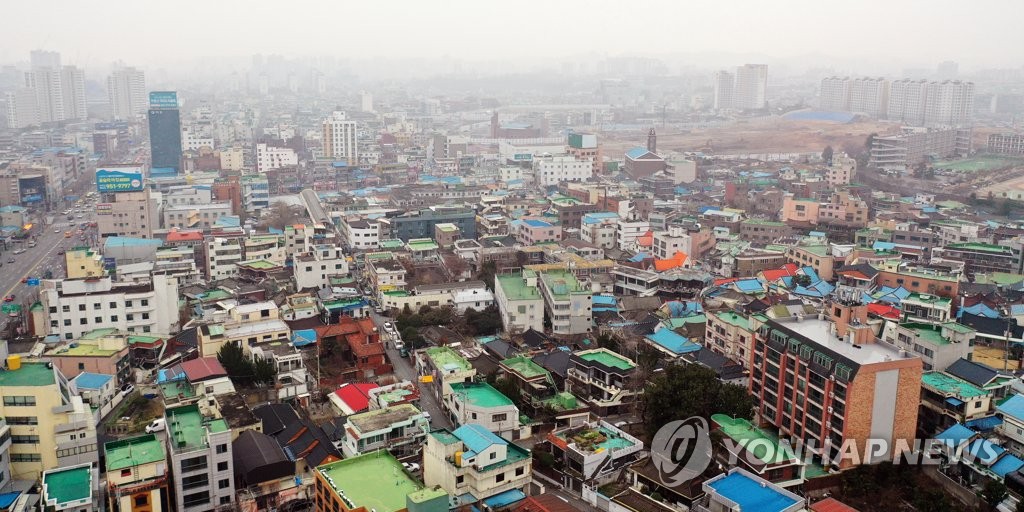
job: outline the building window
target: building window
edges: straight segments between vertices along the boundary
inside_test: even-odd
[[[227,452],[227,444],[220,444],[216,446],[216,453],[218,454],[222,454]]]
[[[4,396],[3,401],[4,406],[36,406],[36,398],[33,396]]]
[[[495,477],[495,482],[498,483],[503,482],[505,479],[505,475],[503,472],[498,474]]]
[[[217,471],[227,471],[228,469],[228,462],[224,461],[226,462],[218,462],[217,467]]]
[[[516,467],[515,474],[517,476],[523,476],[525,473],[525,468],[523,467],[518,467],[517,469]]]
[[[223,479],[218,481],[218,488],[220,489],[224,489],[229,487],[230,485],[230,480],[228,479]]]
[[[146,494],[141,494],[134,497],[134,503],[136,507],[143,507],[148,505],[148,493]]]

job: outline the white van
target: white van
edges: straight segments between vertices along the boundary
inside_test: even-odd
[[[166,424],[164,418],[159,418],[152,421],[145,429],[146,433],[152,433],[166,430]]]

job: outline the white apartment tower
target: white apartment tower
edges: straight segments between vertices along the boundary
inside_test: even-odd
[[[64,115],[66,120],[83,120],[87,118],[87,107],[85,95],[85,86],[84,71],[76,66],[68,65],[62,68],[60,81],[61,81],[63,108]]]
[[[761,64],[747,64],[737,67],[734,89],[734,108],[749,110],[763,109],[766,105],[767,71],[767,65]]]
[[[344,111],[334,111],[332,115],[323,121],[323,133],[322,140],[324,156],[337,160],[347,160],[351,166],[358,163],[357,124],[355,120],[348,120]]]
[[[144,72],[133,67],[121,67],[112,72],[107,81],[108,96],[111,107],[111,111],[114,118],[124,120],[133,118],[146,113],[148,105]]]
[[[729,109],[733,107],[733,97],[735,77],[732,73],[723,70],[715,73],[714,78],[714,101],[713,106],[715,110]]]
[[[64,120],[64,112],[63,89],[61,85],[61,75],[60,68],[40,67],[27,72],[25,76],[25,86],[35,92],[36,102],[39,115],[39,121],[43,123],[58,122]]]
[[[973,82],[965,82],[953,80],[948,80],[940,82],[928,82],[925,115],[925,126],[962,126],[971,125],[973,118],[974,86]]]
[[[838,77],[834,76],[822,79],[820,91],[820,97],[819,106],[821,110],[843,112],[848,111],[850,107],[849,103],[850,97],[850,81],[848,77]]]
[[[889,91],[889,81],[883,78],[873,78],[865,77],[851,80],[849,90],[849,111],[863,113],[875,118],[882,118],[887,114]]]
[[[919,126],[924,125],[925,109],[927,97],[927,82],[923,80],[897,80],[892,82],[890,88],[889,105],[887,115],[888,119],[910,125]]]
[[[6,109],[7,127],[14,129],[19,129],[34,125],[38,125],[40,123],[35,91],[30,88],[24,87],[11,92],[6,93]]]

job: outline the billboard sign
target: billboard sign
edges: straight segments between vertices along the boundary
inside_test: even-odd
[[[113,208],[112,203],[97,203],[95,206],[95,211],[97,215],[112,215],[112,210]]]
[[[176,91],[154,91],[149,93],[149,98],[150,108],[164,109],[165,108],[178,108],[178,100]]]
[[[143,188],[143,176],[141,167],[124,167],[126,168],[103,169],[97,169],[96,174],[97,189],[99,193],[117,192],[126,192],[141,191]]]
[[[513,155],[513,160],[516,161],[532,161],[534,156],[530,153],[518,153]]]

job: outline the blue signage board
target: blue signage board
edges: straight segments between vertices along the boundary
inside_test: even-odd
[[[96,174],[97,191],[101,193],[142,191],[143,187],[143,176],[141,167],[129,167],[125,168],[105,169],[97,169]]]
[[[41,281],[37,278],[31,278],[27,279],[26,284],[29,286],[39,286],[40,282]]]
[[[150,108],[178,108],[178,100],[176,91],[154,91],[149,93],[149,98]]]

